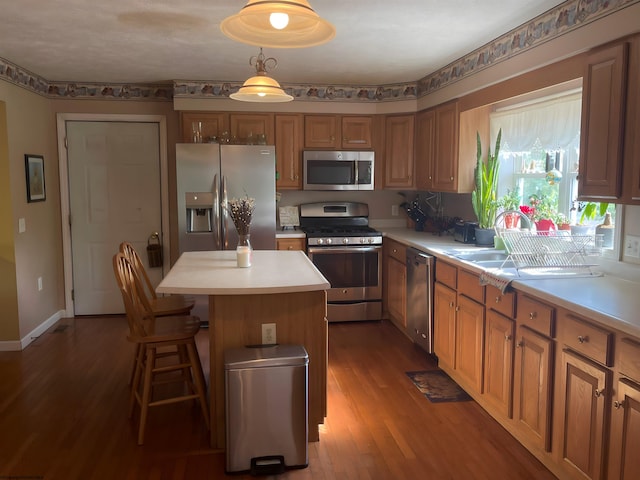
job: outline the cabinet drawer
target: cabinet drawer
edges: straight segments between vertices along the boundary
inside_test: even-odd
[[[480,284],[479,279],[479,275],[460,269],[458,272],[458,292],[480,303],[484,304],[485,298],[485,287]]]
[[[519,324],[524,325],[548,337],[555,337],[555,309],[546,304],[525,295],[518,295],[517,306],[517,320]]]
[[[453,289],[457,289],[457,267],[442,261],[436,259],[435,266],[435,276],[437,281],[446,285]]]
[[[620,373],[632,379],[637,382],[640,382],[640,342],[627,338],[622,338],[619,343],[618,348],[618,368]]]
[[[561,338],[564,344],[573,350],[589,358],[607,366],[612,366],[612,348],[613,334],[610,332],[569,314],[564,314],[558,323],[558,327]]]
[[[406,246],[398,242],[391,240],[384,240],[388,243],[386,244],[387,250],[387,254],[392,257],[404,264],[406,261]]]
[[[503,293],[497,288],[489,284],[486,288],[486,306],[510,318],[514,318],[515,312],[515,293],[511,292]]]

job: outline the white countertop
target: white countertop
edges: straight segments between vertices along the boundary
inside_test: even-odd
[[[599,277],[544,279],[514,279],[511,284],[515,290],[527,293],[608,326],[640,338],[640,284],[608,274]],[[383,231],[385,236],[449,261],[465,268],[481,272],[482,268],[475,264],[461,260],[446,253],[448,252],[469,250],[478,252],[478,247],[453,241],[452,236],[439,236],[424,232],[418,232],[408,229],[389,229]]]
[[[156,289],[158,293],[188,294],[197,295],[239,295],[288,293],[323,290],[330,288],[330,284],[302,251],[278,251],[254,250],[253,255],[252,266],[248,268],[240,268],[236,266],[236,251],[226,251],[184,252]]]

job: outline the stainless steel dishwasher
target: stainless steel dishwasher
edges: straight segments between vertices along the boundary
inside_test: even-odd
[[[406,313],[407,321],[407,330],[414,342],[429,353],[433,353],[433,312],[432,307],[434,268],[434,257],[413,248],[407,248],[406,253],[407,279]]]

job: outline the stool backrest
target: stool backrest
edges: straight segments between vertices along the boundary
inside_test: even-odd
[[[144,293],[153,299],[157,298],[155,291],[142,262],[137,252],[131,243],[127,242],[122,242],[119,248],[120,252],[124,254],[131,263],[142,281],[143,281],[146,287]]]
[[[143,288],[139,277],[133,265],[123,253],[120,252],[113,256],[113,267],[116,280],[122,295],[123,301],[130,330],[131,338],[134,341],[143,338],[147,335],[147,329],[145,324],[145,320],[153,320],[153,313],[146,295],[141,294]]]

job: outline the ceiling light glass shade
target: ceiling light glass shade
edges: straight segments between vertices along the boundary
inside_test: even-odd
[[[289,95],[282,89],[277,81],[265,75],[259,74],[246,80],[241,88],[236,93],[230,94],[230,98],[241,101],[250,102],[261,102],[265,103],[274,102],[288,102],[293,100],[293,96]]]
[[[220,26],[223,33],[233,40],[257,46],[279,48],[296,48],[309,47],[323,44],[331,40],[336,35],[334,26],[322,18],[314,11],[306,0],[286,0],[278,1],[256,0],[249,0],[240,12],[223,20]],[[282,26],[286,19],[284,15],[288,16],[288,25]],[[274,16],[272,21],[272,14],[280,14]]]

